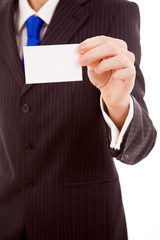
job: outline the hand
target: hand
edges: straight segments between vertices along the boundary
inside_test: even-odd
[[[79,45],[77,50],[80,55],[79,62],[81,66],[87,66],[88,70],[88,75],[90,80],[100,91],[102,95],[103,100],[107,107],[109,112],[110,116],[120,130],[129,111],[129,96],[132,90],[134,85],[136,72],[134,65],[135,58],[134,54],[127,50],[127,44],[122,40],[112,38],[104,36],[100,36],[92,38],[86,40]]]

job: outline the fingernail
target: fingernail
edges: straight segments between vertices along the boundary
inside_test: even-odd
[[[98,68],[95,68],[95,72],[98,73],[99,73],[99,72]]]
[[[79,47],[80,51],[84,53],[86,48],[85,44],[83,43],[81,43]]]
[[[81,56],[82,54],[83,56],[84,52],[81,48],[82,47],[78,46],[77,51]]]
[[[83,50],[84,50],[86,46],[84,45],[86,44],[82,44],[81,46],[80,44],[80,49]]]
[[[79,59],[79,63],[83,63],[83,58],[81,56]]]

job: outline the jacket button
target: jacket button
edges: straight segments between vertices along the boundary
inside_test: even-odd
[[[30,106],[27,104],[23,104],[21,109],[23,113],[28,113],[30,110]]]
[[[126,154],[125,153],[121,159],[122,161],[128,159],[129,156]]]
[[[124,159],[127,159],[129,157],[126,153],[124,156]]]
[[[26,152],[30,152],[32,149],[31,145],[28,143],[24,143],[23,146],[23,150]]]
[[[24,183],[24,187],[26,188],[30,188],[33,187],[33,182],[30,180],[26,180]]]

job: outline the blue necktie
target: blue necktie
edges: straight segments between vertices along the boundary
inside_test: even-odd
[[[27,30],[28,38],[27,42],[27,46],[35,46],[40,44],[40,31],[43,23],[44,23],[42,19],[36,16],[32,16],[28,18],[26,22]]]

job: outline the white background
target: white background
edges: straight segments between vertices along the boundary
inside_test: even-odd
[[[116,162],[117,169],[119,173],[121,183],[122,193],[126,216],[127,220],[129,240],[160,240],[160,138],[158,134],[157,141],[155,147],[146,159],[134,166],[129,166],[117,161]],[[149,110],[149,114],[159,134],[160,130],[160,4],[159,0],[134,0],[139,5],[141,17],[141,37],[142,55],[141,68],[145,77],[146,87],[146,93],[145,100]]]

